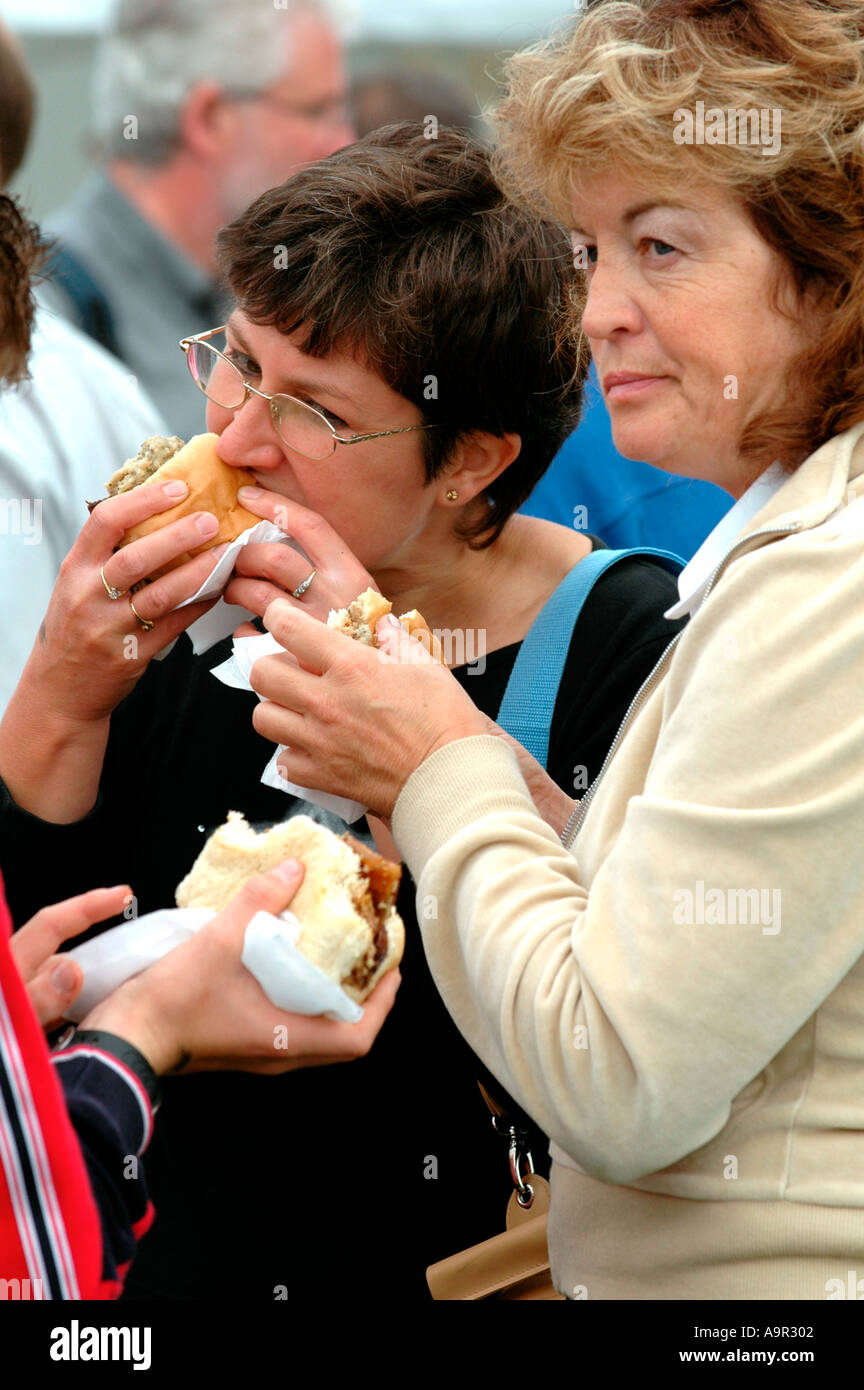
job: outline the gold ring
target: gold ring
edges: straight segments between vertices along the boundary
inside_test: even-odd
[[[117,600],[123,596],[123,591],[119,591],[108,583],[104,575],[104,566],[100,566],[100,576],[108,596],[112,600]]]
[[[145,632],[151,631],[155,626],[154,622],[142,617],[137,611],[131,597],[129,597],[129,604],[132,612],[140,625]]]
[[[313,569],[311,573],[296,589],[292,591],[292,596],[298,600],[307,592],[317,574],[317,569]]]

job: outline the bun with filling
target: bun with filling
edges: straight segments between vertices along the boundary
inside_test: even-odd
[[[211,835],[192,868],[175,891],[178,907],[203,907],[218,912],[227,905],[250,878],[273,868],[287,858],[296,858],[306,866],[303,880],[289,908],[303,926],[296,947],[358,1003],[364,1002],[384,973],[398,966],[404,950],[404,926],[394,907],[402,870],[346,833],[341,837],[301,814],[258,834],[240,813],[231,811],[226,822]]]
[[[376,626],[379,619],[392,611],[392,604],[376,591],[369,588],[344,609],[330,611],[327,621],[329,626],[367,645],[377,645]],[[410,635],[417,638],[434,659],[444,664],[444,655],[440,642],[418,611],[414,609],[399,616],[398,620]]]
[[[109,480],[106,487],[109,496],[116,496],[142,484],[181,479],[187,483],[190,491],[177,505],[139,523],[126,532],[119,548],[154,532],[168,524],[194,512],[205,511],[213,513],[219,522],[219,529],[211,539],[168,562],[150,577],[155,578],[181,565],[194,556],[236,538],[249,528],[260,523],[261,518],[243,508],[236,495],[241,486],[253,486],[257,483],[250,471],[226,465],[216,453],[219,435],[208,433],[195,436],[186,444],[177,437],[154,436],[144,441],[136,457],[126,462]]]

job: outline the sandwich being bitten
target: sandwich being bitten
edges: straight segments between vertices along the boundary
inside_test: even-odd
[[[377,645],[376,626],[381,618],[392,611],[392,604],[376,591],[370,588],[363,592],[344,609],[331,611],[327,620],[329,626],[367,645]],[[444,664],[444,653],[440,642],[418,611],[414,609],[399,616],[398,620],[410,635],[417,638],[434,659]]]
[[[385,973],[399,964],[404,950],[404,926],[395,908],[402,867],[384,858],[346,833],[341,837],[301,814],[258,834],[240,813],[231,811],[226,822],[211,835],[188,875],[176,889],[178,907],[201,907],[220,912],[251,877],[270,870],[290,856],[305,865],[305,876],[289,907],[303,928],[296,947],[358,1003],[362,1003]]]
[[[246,510],[237,499],[238,488],[257,483],[250,471],[227,465],[217,454],[218,435],[209,433],[195,436],[186,444],[177,437],[154,436],[144,441],[138,454],[114,473],[105,486],[110,497],[116,496],[142,484],[181,479],[187,483],[189,491],[175,506],[139,523],[128,530],[120,544],[120,548],[185,516],[200,511],[212,512],[219,522],[219,529],[211,539],[168,562],[150,576],[156,578],[181,565],[193,556],[235,539],[248,529],[260,523],[261,518]]]

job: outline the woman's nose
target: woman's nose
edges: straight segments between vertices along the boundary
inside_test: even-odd
[[[224,462],[233,466],[259,469],[276,468],[284,461],[284,454],[273,426],[268,402],[251,393],[244,404],[236,409],[227,409],[210,402],[207,409],[207,427],[220,435],[218,451]]]
[[[643,315],[636,301],[624,267],[614,263],[598,261],[591,272],[581,326],[589,339],[608,339],[620,330],[636,333],[644,327]]]

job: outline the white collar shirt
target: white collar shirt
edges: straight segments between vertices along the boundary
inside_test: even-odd
[[[678,576],[679,601],[665,612],[664,616],[671,620],[693,615],[701,605],[712,575],[727,553],[737,537],[787,480],[790,474],[776,461],[744,493],[709,534]]]

